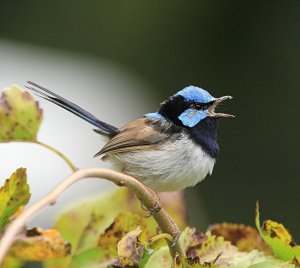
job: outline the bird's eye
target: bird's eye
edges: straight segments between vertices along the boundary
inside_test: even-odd
[[[209,102],[211,103],[200,103],[202,104],[198,103],[193,103],[191,104],[191,108],[193,108],[199,110],[205,110],[209,108],[213,103],[214,102]]]
[[[198,110],[203,110],[207,109],[208,105],[204,104],[194,104],[194,107],[192,107]]]

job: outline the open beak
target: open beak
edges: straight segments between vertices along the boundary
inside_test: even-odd
[[[209,113],[207,113],[209,117],[218,117],[216,118],[223,117],[235,117],[234,115],[222,113],[215,113],[215,109],[219,104],[225,100],[229,99],[233,99],[232,98],[231,96],[222,96],[224,97],[216,98],[216,99],[210,107],[209,105],[208,112]]]

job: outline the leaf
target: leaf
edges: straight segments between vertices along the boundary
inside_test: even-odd
[[[188,268],[214,268],[219,267],[214,264],[207,263],[201,264],[200,260],[201,259],[197,257],[193,258],[189,257],[191,258],[187,258],[183,260],[184,265],[186,265],[183,267]]]
[[[134,230],[130,232],[127,233],[118,243],[118,257],[122,267],[138,267],[138,263],[140,262],[144,249],[144,245],[138,245],[138,237],[142,231],[140,227],[139,227]]]
[[[64,239],[72,245],[72,254],[64,259],[52,260],[45,263],[43,267],[50,268],[54,268],[71,267],[77,264],[72,263],[76,256],[90,249],[97,247],[98,240],[101,233],[103,233],[108,226],[112,223],[114,219],[123,208],[123,205],[127,203],[128,192],[121,189],[119,189],[111,193],[105,193],[99,198],[82,202],[75,204],[58,217],[55,225],[55,229],[59,230]],[[89,234],[94,233],[94,236]]]
[[[48,261],[43,266],[47,268],[54,268],[81,267],[79,263],[88,263],[89,267],[97,267],[109,263],[113,258],[117,257],[117,243],[126,233],[133,230],[139,225],[143,231],[139,236],[139,241],[145,243],[151,238],[157,235],[157,225],[153,217],[147,218],[143,218],[150,213],[142,210],[140,202],[129,190],[122,188],[115,191],[103,194],[100,198],[92,199],[74,205],[60,216],[56,223],[55,228],[59,230],[66,241],[70,242],[73,250],[71,255],[60,259]],[[123,211],[134,212],[133,218],[137,218],[134,225],[116,238],[110,232],[106,234],[112,235],[110,239],[104,237],[106,229],[114,222],[116,217]],[[166,196],[162,198],[163,206],[172,211],[172,215],[177,214],[173,202],[175,197]],[[94,266],[92,261],[88,262],[89,252],[98,252],[93,250],[98,247],[101,247],[99,252],[101,252],[99,256],[95,255],[94,262]],[[152,246],[158,246],[167,245],[163,238],[150,244]],[[183,226],[184,225],[185,213],[180,210],[178,218]],[[176,201],[177,206],[182,200],[182,196],[177,194]],[[98,244],[100,235],[105,242]],[[150,248],[148,252],[154,252]]]
[[[81,254],[97,247],[100,235],[104,233],[107,228],[113,223],[118,214],[124,211],[137,211],[141,215],[147,214],[141,209],[140,203],[137,199],[131,192],[124,188],[118,188],[117,190],[105,193],[99,198],[99,197],[87,200],[74,205],[63,213],[58,219],[55,225],[55,228],[60,231],[65,240],[71,243],[72,247],[72,255],[61,259],[48,261],[43,266],[47,268],[68,267],[77,267],[75,259]],[[156,222],[151,218],[144,219],[142,216],[142,222],[138,223],[142,226],[143,232],[139,238],[141,241],[145,241],[156,234]],[[114,256],[111,258],[117,257],[117,244],[121,237],[117,241],[116,239],[114,246]],[[103,263],[107,263],[109,254],[107,254],[102,257]],[[136,228],[138,224],[133,227],[130,231]],[[100,265],[98,260],[96,265]],[[105,250],[100,253],[104,254]]]
[[[166,246],[164,246],[157,250],[149,257],[147,262],[144,267],[147,268],[155,268],[153,267],[167,268],[171,267],[172,263],[172,259],[170,255],[169,248]]]
[[[242,255],[236,256],[234,255],[227,259],[227,262],[223,264],[217,263],[217,267],[224,268],[229,268],[227,267],[234,268],[291,268],[295,267],[295,266],[291,264],[271,256],[265,256],[263,252],[260,252],[256,250],[254,250],[249,253],[245,253],[245,251]]]
[[[0,230],[2,230],[9,220],[9,218],[13,216],[20,208],[28,203],[30,199],[30,189],[27,180],[26,169],[22,168],[18,168],[10,177],[10,178],[5,181],[4,185],[0,189]]]
[[[126,212],[128,213],[121,213],[117,216],[115,220],[105,231],[100,237],[99,239],[98,246],[104,251],[106,260],[107,259],[111,259],[117,256],[117,246],[119,241],[129,232],[133,230],[138,226],[139,226],[142,220],[142,219],[139,215]]]
[[[0,142],[19,141],[35,141],[38,130],[43,118],[42,110],[39,107],[38,102],[36,102],[30,93],[22,91],[18,86],[15,85],[10,88],[6,88],[2,93],[0,100]]]
[[[92,248],[88,250],[76,255],[73,259],[71,264],[70,267],[73,268],[82,268],[91,267],[93,264],[102,262],[103,258],[103,253],[101,249],[99,248]]]
[[[15,258],[12,257],[8,255],[4,258],[1,268],[20,268],[24,267],[24,262]]]
[[[234,245],[241,251],[249,252],[255,249],[258,249],[266,253],[271,254],[270,248],[267,246],[255,228],[241,224],[224,223],[220,224],[216,224],[209,226],[209,230],[213,235],[220,236],[224,237],[225,240],[230,241]]]
[[[249,268],[247,267],[256,268],[271,267],[278,268],[289,267],[294,267],[294,266],[273,257],[265,256],[265,254],[256,250],[249,252],[240,252],[237,247],[233,246],[229,241],[225,241],[223,237],[214,235],[209,232],[205,234],[197,232],[194,228],[187,228],[182,234],[180,238],[186,251],[188,258],[183,260],[183,267],[221,267],[244,268]],[[273,266],[268,266],[271,262]]]
[[[287,261],[291,261],[296,258],[300,258],[300,246],[296,245],[291,235],[283,225],[277,222],[270,220],[264,221],[262,229],[260,223],[259,205],[257,202],[256,209],[256,216],[255,220],[256,226],[260,234],[266,243],[272,250],[275,256],[283,260]]]
[[[181,244],[182,244],[184,250],[187,254],[189,256],[195,256],[198,254],[194,251],[200,248],[203,242],[207,240],[207,236],[206,235],[202,233],[197,231],[195,228],[188,227],[181,233],[180,240]]]
[[[70,244],[65,242],[60,235],[58,231],[54,230],[46,230],[44,231],[39,228],[35,228],[26,232],[27,234],[17,239],[9,252],[9,255],[17,259],[25,261],[41,261],[56,258],[67,256],[71,253],[71,248]]]
[[[154,250],[146,248],[144,250],[143,256],[139,263],[139,268],[144,268],[152,254],[153,254]]]

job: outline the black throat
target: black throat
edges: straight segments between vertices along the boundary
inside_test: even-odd
[[[195,143],[200,145],[204,151],[208,154],[213,158],[217,158],[219,151],[219,146],[217,140],[217,131],[218,119],[210,117],[207,117],[195,126],[192,128],[188,128],[188,132],[191,138]]]
[[[187,109],[190,107],[190,103],[186,102],[182,96],[176,96],[169,99],[162,104],[158,112],[173,123],[175,125],[180,127],[184,129],[190,137],[196,144],[200,145],[203,150],[209,155],[213,158],[217,158],[219,151],[219,146],[217,142],[217,131],[218,119],[210,117],[208,117],[202,120],[195,126],[190,128],[182,124],[178,117]]]

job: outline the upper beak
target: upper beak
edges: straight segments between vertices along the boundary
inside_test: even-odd
[[[235,117],[234,115],[222,113],[215,113],[215,109],[219,104],[225,100],[229,99],[229,100],[233,98],[232,96],[222,96],[224,97],[216,98],[216,99],[212,105],[208,108],[208,116],[213,117]]]

